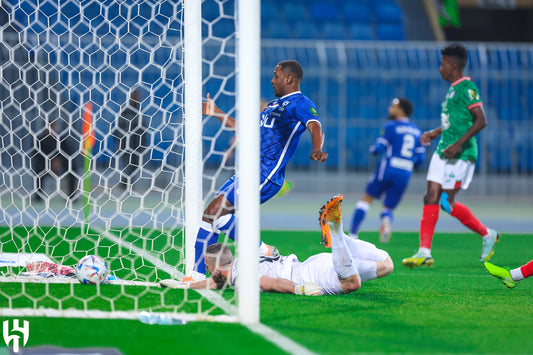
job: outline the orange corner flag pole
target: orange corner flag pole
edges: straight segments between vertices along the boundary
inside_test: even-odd
[[[87,102],[84,107],[83,111],[82,134],[82,138],[83,144],[82,151],[84,158],[84,221],[85,225],[83,229],[84,233],[88,233],[90,210],[89,198],[91,189],[91,177],[90,173],[92,153],[92,149],[95,143],[95,137],[92,119],[92,102]]]
[[[93,147],[95,143],[95,137],[92,119],[92,102],[87,102],[84,107],[82,128],[83,150],[84,155],[90,155]]]

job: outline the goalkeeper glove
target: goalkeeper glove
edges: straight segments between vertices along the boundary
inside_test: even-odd
[[[317,296],[322,294],[322,287],[311,282],[307,282],[303,285],[296,285],[295,288],[295,294],[298,295]]]
[[[171,279],[164,279],[159,282],[161,288],[167,288],[176,289],[180,288],[182,289],[189,288],[191,282],[189,281],[183,281],[185,280],[180,281]]]

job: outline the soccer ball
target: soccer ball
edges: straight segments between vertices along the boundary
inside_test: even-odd
[[[79,281],[84,284],[100,284],[107,279],[108,269],[106,262],[101,258],[97,256],[93,255],[89,255],[80,259],[76,267],[76,276]]]

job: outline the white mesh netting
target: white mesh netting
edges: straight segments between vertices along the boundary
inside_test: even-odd
[[[77,1],[3,0],[0,25],[0,167],[0,269],[5,283],[0,290],[0,309],[107,311],[138,311],[145,310],[217,314],[218,307],[204,304],[201,296],[182,290],[162,290],[156,287],[159,280],[179,276],[184,272],[183,225],[184,138],[183,107],[183,5],[181,1]],[[234,1],[205,0],[203,4],[204,86],[221,107],[231,114],[234,104],[235,41]],[[232,135],[216,122],[205,119],[204,150],[206,200],[211,198],[219,182],[233,172],[230,147]],[[129,281],[138,281],[136,287],[127,282],[92,287],[74,283],[56,283],[41,277],[56,273],[45,262],[73,267],[86,254],[97,254],[105,259],[115,277]],[[86,103],[91,103],[95,141],[90,160],[81,153],[86,136],[81,135]],[[27,276],[26,263],[35,261],[43,262],[40,275]]]

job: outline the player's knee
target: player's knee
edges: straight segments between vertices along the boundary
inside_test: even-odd
[[[361,285],[361,280],[358,274],[349,277],[345,279],[340,280],[342,290],[346,293],[354,292],[360,289]]]
[[[428,192],[424,195],[424,199],[423,200],[425,205],[428,205],[437,204],[439,200],[439,198],[438,194],[432,192]]]
[[[383,264],[382,273],[382,274],[380,277],[386,276],[392,273],[394,269],[394,265],[392,260],[389,255]]]

